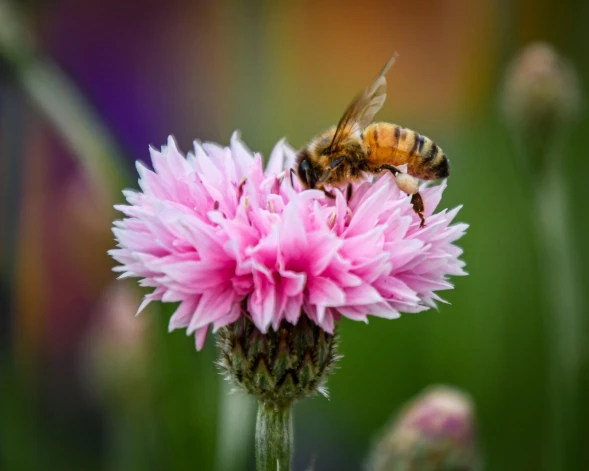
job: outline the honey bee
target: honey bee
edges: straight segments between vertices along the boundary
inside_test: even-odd
[[[358,179],[367,172],[375,174],[387,170],[392,172],[400,189],[412,196],[411,203],[421,222],[420,227],[425,227],[424,204],[415,180],[399,171],[396,166],[406,164],[408,174],[420,180],[433,180],[449,177],[449,164],[447,156],[438,145],[428,138],[416,132],[395,124],[380,122],[370,124],[375,114],[380,110],[386,99],[386,80],[385,75],[396,59],[396,53],[387,63],[371,86],[364,90],[350,105],[337,125],[315,138],[297,154],[296,172],[303,185],[308,188],[323,189],[328,195],[333,196],[325,189],[324,185],[338,186]]]

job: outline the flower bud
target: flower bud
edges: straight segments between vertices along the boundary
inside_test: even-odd
[[[579,92],[577,78],[571,65],[563,58],[547,43],[538,42],[525,47],[512,62],[507,70],[502,97],[502,106],[505,117],[510,123],[527,131],[531,131],[551,138],[553,133],[561,126],[575,116],[578,109]]]
[[[12,2],[0,2],[0,59],[4,59],[11,62],[21,61],[32,54],[34,43],[31,35],[24,25],[18,10],[11,4]]]
[[[317,393],[326,395],[325,382],[339,357],[336,352],[337,334],[329,334],[302,315],[295,326],[284,320],[277,331],[271,329],[265,334],[259,331],[248,317],[244,316],[234,323],[219,330],[218,346],[221,353],[218,365],[228,380],[232,380],[240,389],[258,398],[262,403],[280,407],[289,406],[295,401]]]
[[[117,282],[108,288],[99,303],[95,317],[95,323],[89,331],[85,341],[81,366],[83,375],[90,390],[100,400],[108,402],[137,401],[139,391],[144,391],[147,377],[149,360],[149,341],[145,317],[138,319],[127,314],[137,305],[139,294],[130,284]]]
[[[453,388],[438,386],[428,389],[404,407],[385,432],[375,447],[368,469],[372,471],[394,471],[398,470],[411,471],[429,470],[444,471],[470,471],[480,469],[472,402],[467,395]]]

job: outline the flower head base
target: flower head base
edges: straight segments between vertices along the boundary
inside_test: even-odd
[[[218,344],[221,355],[218,364],[228,380],[232,381],[242,390],[256,397],[266,405],[282,408],[289,406],[297,400],[313,395],[317,392],[326,396],[325,382],[339,357],[336,352],[337,342],[337,335],[328,334],[303,315],[295,326],[284,320],[277,331],[269,330],[267,334],[262,334],[246,316],[231,324],[220,329]]]
[[[378,471],[400,470],[415,471],[426,469],[445,471],[471,471],[481,469],[474,420],[473,404],[467,395],[456,389],[443,386],[435,386],[425,391],[403,408],[395,420],[386,431],[375,449],[371,462],[371,469]]]
[[[293,166],[295,151],[282,142],[277,143],[264,173],[261,155],[251,153],[235,135],[228,149],[212,144],[195,145],[195,153],[184,158],[171,138],[161,152],[151,149],[154,172],[138,164],[142,192],[125,191],[129,205],[116,206],[127,218],[115,223],[114,232],[120,247],[109,252],[122,265],[114,269],[126,277],[140,277],[142,286],[155,288],[146,297],[142,307],[153,300],[180,303],[169,324],[170,329],[186,328],[188,334],[195,333],[197,349],[202,347],[210,325],[217,330],[234,322],[246,313],[260,332],[277,331],[284,321],[295,325],[303,315],[328,333],[334,333],[334,323],[343,316],[366,322],[368,314],[392,319],[404,312],[418,312],[434,307],[441,299],[435,292],[453,287],[447,280],[447,275],[463,275],[463,262],[458,258],[462,251],[452,243],[462,236],[466,228],[465,224],[450,225],[459,208],[434,214],[446,184],[420,190],[425,201],[427,226],[422,228],[406,194],[400,191],[391,174],[354,184],[351,199],[335,188],[333,200],[319,190],[305,190],[287,170]]]

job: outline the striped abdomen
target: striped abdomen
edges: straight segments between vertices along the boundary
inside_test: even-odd
[[[367,149],[366,158],[373,169],[387,163],[394,166],[407,164],[407,172],[419,179],[430,180],[445,178],[449,176],[449,163],[447,157],[440,147],[428,138],[413,131],[394,124],[381,122],[371,124],[363,131],[364,143]]]

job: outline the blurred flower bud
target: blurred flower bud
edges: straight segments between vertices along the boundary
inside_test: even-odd
[[[80,291],[91,293],[93,303],[99,293],[108,292],[107,286],[112,282],[112,263],[106,252],[112,245],[112,234],[108,226],[113,214],[111,201],[102,189],[95,185],[82,173],[78,173],[63,186],[63,190],[57,201],[62,211],[63,228],[60,234],[61,240],[65,241],[67,250],[64,250],[63,257],[68,259],[72,274],[73,280],[68,279],[68,283],[75,282]],[[92,270],[87,270],[84,277],[79,276],[80,267],[92,267]]]
[[[403,408],[392,423],[385,428],[384,434],[379,440],[374,448],[368,468],[369,471],[471,471],[480,469],[480,465],[474,420],[473,405],[468,396],[458,390],[443,386],[434,386],[419,395]]]
[[[107,289],[96,311],[96,320],[87,337],[83,369],[89,388],[102,400],[118,402],[127,398],[135,401],[139,393],[145,389],[144,384],[148,366],[145,316],[135,317],[132,313],[136,311],[136,307],[140,293],[127,283],[116,282]]]
[[[301,316],[296,325],[283,321],[278,331],[271,329],[263,335],[246,315],[241,319],[219,330],[218,344],[221,354],[218,364],[228,380],[232,380],[241,390],[254,396],[263,403],[270,406],[289,407],[297,400],[319,393],[326,396],[325,382],[339,357],[336,352],[337,334],[328,334],[305,316]]]
[[[502,96],[502,106],[504,115],[508,122],[527,133],[531,132],[533,137],[552,139],[562,125],[568,123],[577,113],[580,94],[574,68],[547,43],[539,42],[527,46],[521,51],[508,67],[506,74]]]
[[[17,9],[10,3],[14,2],[0,1],[0,59],[5,59],[9,61],[15,61],[22,60],[31,53],[33,46],[33,39],[29,32],[22,23],[22,19]]]

